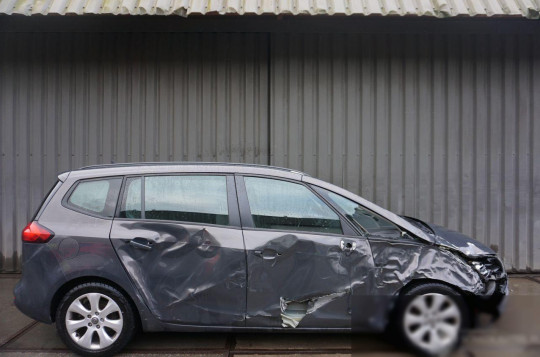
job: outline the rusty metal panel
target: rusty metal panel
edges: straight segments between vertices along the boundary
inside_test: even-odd
[[[278,15],[284,14],[293,15],[332,15],[433,16],[442,18],[457,16],[519,16],[538,19],[540,10],[540,3],[536,0],[439,0],[435,1],[425,0],[365,0],[361,1],[347,0],[257,0],[224,0],[220,1],[202,0],[144,0],[140,1],[126,0],[51,0],[47,1],[29,0],[0,0],[0,13],[29,15],[42,14],[70,15],[75,14],[152,15],[178,15],[182,16],[214,14],[257,15],[269,14]]]
[[[514,271],[540,270],[540,147],[536,139],[540,132],[540,39],[532,35],[440,35],[430,34],[408,35],[348,34],[298,35],[274,34],[271,43],[271,164],[300,170],[343,187],[397,213],[416,217],[460,231],[498,249],[507,268]]]
[[[267,34],[188,34],[174,33],[146,34],[55,33],[13,34],[0,33],[0,145],[1,155],[0,178],[0,272],[20,271],[21,232],[60,172],[95,163],[150,161],[229,161],[267,164],[268,99]]]

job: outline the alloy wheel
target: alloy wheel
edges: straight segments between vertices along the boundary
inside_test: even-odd
[[[461,312],[455,301],[450,297],[446,295],[435,293],[429,293],[414,297],[407,306],[403,319],[405,334],[411,342],[421,348],[433,353],[439,353],[455,343],[459,337],[461,322]]]
[[[106,348],[113,344],[117,340],[121,333],[123,326],[123,319],[121,310],[119,306],[112,298],[100,293],[88,293],[78,297],[72,302],[68,308],[65,319],[66,330],[73,341],[83,348],[93,350],[98,350]]]

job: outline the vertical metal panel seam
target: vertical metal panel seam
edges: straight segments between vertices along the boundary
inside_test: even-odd
[[[435,38],[433,34],[428,34],[429,41],[430,55],[429,61],[430,63],[430,81],[429,86],[431,94],[430,97],[430,118],[431,122],[430,129],[431,143],[430,141],[431,161],[430,184],[430,212],[429,219],[432,223],[435,217],[433,208],[435,204],[435,140],[436,142],[435,133],[435,61]]]
[[[471,232],[476,233],[477,231],[474,227],[478,218],[477,207],[478,190],[477,185],[478,169],[477,164],[478,156],[477,143],[478,139],[477,126],[478,119],[477,110],[478,94],[477,71],[477,64],[478,60],[477,53],[478,48],[474,45],[478,36],[474,35],[471,42],[472,44],[472,69],[473,75],[472,81],[473,95],[472,104],[473,106],[472,111],[473,115],[472,120],[472,126],[473,130],[472,137],[473,140],[472,145],[473,150],[472,163],[472,193],[471,191],[472,199],[472,221]]]
[[[515,260],[514,261],[515,266],[519,269],[522,258],[519,253],[519,229],[520,231],[519,222],[519,191],[521,185],[519,171],[520,165],[519,154],[520,156],[519,145],[520,139],[518,122],[520,122],[519,100],[521,93],[520,94],[519,62],[519,37],[516,35],[512,42],[514,47],[513,49],[515,54],[513,63],[514,71],[516,75],[515,80],[515,85],[516,95],[514,105],[514,109],[515,119],[514,123],[515,127],[514,150],[514,184],[513,191],[514,195],[513,205],[514,203],[513,227],[514,235],[513,239],[514,253]]]
[[[266,36],[267,42],[267,54],[266,58],[267,64],[266,63],[267,71],[267,84],[269,87],[267,90],[267,128],[266,126],[267,134],[267,164],[271,166],[273,157],[272,150],[272,124],[273,120],[271,108],[272,104],[272,98],[275,97],[273,91],[273,87],[271,87],[272,79],[271,72],[272,74],[271,68],[273,65],[273,61],[271,61],[272,48],[273,42],[273,34],[269,32]]]
[[[486,84],[487,88],[486,93],[486,105],[487,114],[486,129],[486,152],[488,153],[488,157],[486,157],[486,207],[488,211],[485,224],[486,235],[491,242],[492,240],[490,226],[491,228],[491,214],[489,214],[489,210],[492,206],[491,201],[492,183],[491,179],[492,165],[492,158],[493,154],[491,153],[492,127],[492,122],[493,118],[492,113],[492,103],[491,92],[492,82],[491,78],[492,68],[492,63],[491,58],[486,58]],[[489,36],[486,36],[486,42],[491,45]]]
[[[391,135],[392,113],[393,106],[392,105],[391,87],[392,77],[392,58],[391,60],[392,52],[389,53],[385,53],[387,62],[386,73],[386,93],[385,102],[387,110],[385,110],[386,117],[387,131],[387,138],[386,143],[388,155],[388,160],[386,160],[386,188],[387,186],[386,201],[382,204],[386,207],[390,207],[392,189],[391,191],[391,181],[388,177],[391,171],[391,161],[390,159],[392,155]],[[390,47],[391,41],[389,34],[384,34],[384,41],[387,51]]]
[[[444,152],[443,156],[444,160],[443,175],[444,179],[443,183],[444,191],[444,207],[443,209],[444,225],[448,227],[448,210],[449,206],[448,199],[448,177],[449,155],[449,141],[448,137],[449,119],[448,92],[448,84],[449,80],[448,71],[449,70],[445,70],[444,77],[444,94],[443,98],[445,99],[443,104],[444,108],[444,132],[443,136],[444,144]],[[447,42],[443,48],[444,62],[444,67],[447,69],[449,61],[448,60],[448,53],[450,52],[448,48],[449,44],[448,42],[449,36],[445,34],[445,38]]]
[[[401,104],[399,120],[401,120],[403,128],[401,136],[401,158],[400,162],[402,179],[401,180],[401,192],[397,202],[402,201],[401,207],[405,207],[405,196],[407,180],[406,160],[407,154],[408,156],[406,142],[412,138],[407,138],[407,114],[406,91],[407,87],[406,78],[406,68],[405,51],[408,49],[406,45],[407,37],[402,34],[400,34],[398,38],[399,45],[396,46],[397,54],[393,54],[400,60],[399,73],[401,84],[401,92],[400,94]],[[391,196],[392,192],[390,183],[391,179],[389,179],[389,194],[388,200],[389,202],[387,207],[390,208],[390,202],[392,202],[392,198]],[[391,160],[388,160],[389,164],[389,176],[391,172]],[[389,82],[392,82],[392,74],[390,71]],[[391,130],[392,122],[389,122],[389,131]],[[394,107],[390,101],[390,108]],[[393,141],[391,136],[389,142]],[[388,117],[392,118],[392,114]],[[390,150],[390,156],[392,154]]]
[[[18,68],[13,73],[14,85],[12,99],[12,116],[10,119],[12,122],[11,126],[12,143],[13,147],[12,152],[13,156],[11,166],[12,164],[12,171],[11,175],[13,182],[12,191],[12,195],[19,191],[17,189],[19,183],[17,179],[17,151],[16,144],[13,140],[18,137],[17,134],[17,123],[16,119],[18,116],[18,107],[17,102],[19,93],[18,88],[20,84]],[[13,226],[13,233],[18,232],[17,226],[19,210],[18,209],[19,203],[16,197],[13,198],[13,218],[11,223]],[[16,266],[17,264],[18,241],[15,233],[10,238],[13,251],[12,254],[12,265]]]
[[[421,157],[420,142],[421,138],[420,129],[420,115],[415,115],[415,131],[416,135],[415,142],[415,177],[414,184],[415,192],[413,196],[415,199],[414,203],[415,207],[414,212],[415,216],[419,216],[421,205],[417,203],[420,201],[420,190],[422,190],[420,182],[420,163]],[[421,85],[420,78],[420,35],[414,35],[414,48],[415,74],[415,107],[417,111],[421,111],[420,92]]]
[[[463,149],[463,124],[465,113],[464,114],[463,95],[464,86],[463,83],[463,61],[465,60],[464,41],[463,39],[465,35],[458,35],[459,44],[458,49],[459,53],[458,68],[458,101],[459,105],[458,126],[457,132],[459,133],[457,147],[458,145],[458,166],[457,164],[458,172],[458,202],[457,206],[462,213],[463,210],[463,176],[464,172],[463,168],[464,162],[463,158],[464,154]],[[462,214],[457,214],[457,226],[459,231],[463,231],[463,223]]]
[[[533,242],[535,238],[534,225],[534,220],[535,216],[534,211],[534,159],[535,155],[534,148],[534,127],[535,123],[534,118],[534,98],[532,97],[534,94],[534,64],[537,59],[534,56],[534,48],[535,44],[533,35],[528,35],[527,38],[529,44],[528,48],[530,48],[529,69],[529,94],[531,97],[529,101],[529,130],[528,134],[529,138],[528,142],[530,154],[529,159],[529,201],[528,203],[530,216],[528,220],[529,229],[528,230],[529,234],[528,239],[527,270],[534,270],[534,246]]]
[[[500,231],[501,245],[506,252],[506,238],[504,233],[505,231],[505,205],[506,201],[505,192],[506,184],[504,175],[505,169],[505,164],[504,155],[506,148],[505,138],[506,126],[506,122],[504,119],[504,114],[506,111],[505,91],[506,87],[506,74],[505,76],[506,69],[506,58],[503,51],[501,55],[501,94],[502,98],[500,98],[501,102],[501,111],[502,115],[501,126],[501,152],[504,154],[500,157],[501,163],[501,170],[500,174],[501,178],[501,190],[500,194],[501,200],[501,208],[502,214],[500,222]]]

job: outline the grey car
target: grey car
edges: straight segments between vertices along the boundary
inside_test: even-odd
[[[15,289],[15,304],[25,314],[41,322],[56,323],[57,331],[67,346],[81,355],[96,356],[111,355],[121,350],[137,331],[269,331],[336,332],[387,331],[388,335],[419,353],[430,355],[444,354],[457,347],[464,329],[474,326],[478,312],[487,312],[497,317],[507,296],[507,276],[502,264],[491,249],[464,235],[413,218],[398,216],[350,192],[297,171],[267,166],[211,163],[143,163],[93,166],[62,173],[23,233],[23,274]]]

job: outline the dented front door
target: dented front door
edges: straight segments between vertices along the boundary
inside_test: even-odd
[[[217,176],[179,176],[152,176],[128,178],[124,186],[119,217],[114,220],[111,232],[111,240],[126,270],[139,290],[153,314],[162,321],[192,325],[245,326],[245,298],[246,268],[242,232],[240,228],[233,177]]]
[[[349,328],[351,324],[351,316],[349,306],[351,285],[349,264],[351,253],[356,250],[357,241],[355,237],[344,235],[339,216],[307,187],[300,183],[261,177],[237,177],[237,183],[246,250],[248,278],[247,287],[247,307],[246,326],[294,328]]]

